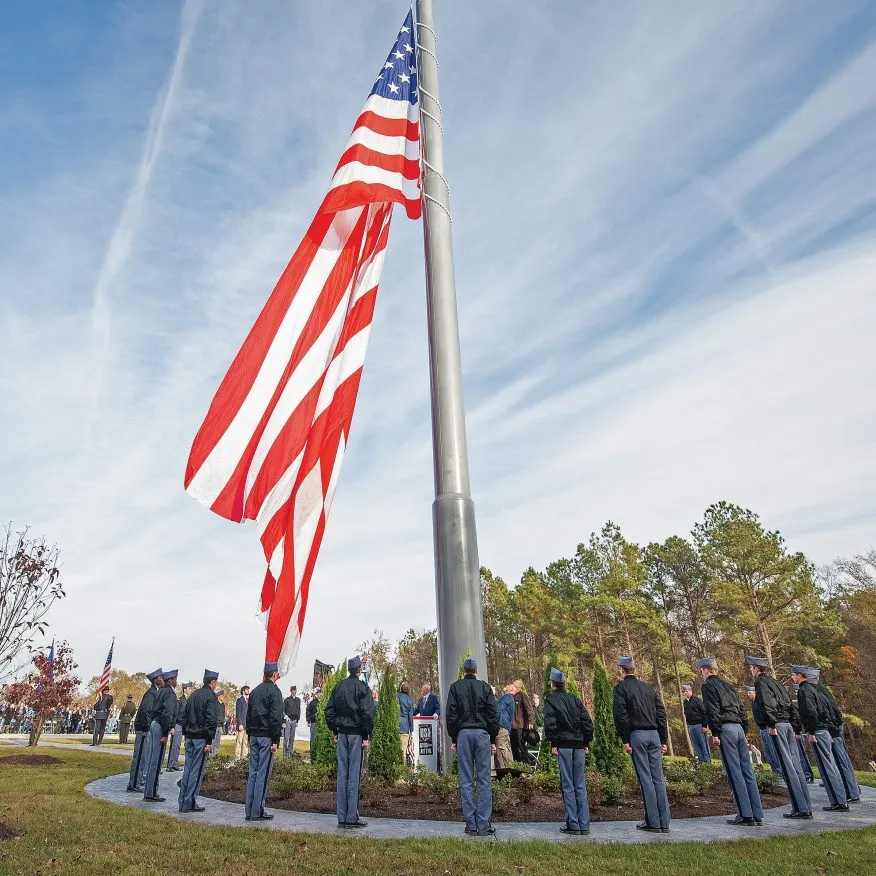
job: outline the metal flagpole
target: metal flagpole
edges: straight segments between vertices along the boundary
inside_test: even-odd
[[[432,0],[416,0],[419,95],[423,173],[424,226],[435,490],[433,509],[440,695],[444,704],[450,684],[458,677],[460,656],[470,654],[476,659],[480,677],[487,678],[474,507],[470,494],[461,362],[452,247],[449,187],[444,176],[443,145]],[[449,761],[449,739],[442,719],[445,768]]]

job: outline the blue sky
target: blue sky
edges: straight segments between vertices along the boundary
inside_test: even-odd
[[[641,543],[688,531],[710,502],[723,498],[752,507],[818,564],[872,547],[876,514],[876,427],[872,389],[876,360],[876,9],[871,2],[540,4],[460,1],[437,4],[447,171],[451,184],[472,477],[482,562],[509,579],[566,554],[610,518]],[[133,670],[172,664],[191,676],[210,664],[237,681],[256,676],[264,635],[253,614],[265,566],[254,525],[235,526],[211,515],[182,492],[189,445],[220,379],[312,216],[406,9],[396,2],[83,3],[7,4],[0,13],[0,473],[3,518],[31,525],[63,548],[69,597],[53,610],[54,630],[73,644],[86,675],[100,671],[110,636],[117,635],[117,664]],[[392,636],[434,623],[430,511],[432,487],[421,226],[396,215],[356,417],[314,585],[296,678],[305,681],[314,656],[333,663],[378,627]]]

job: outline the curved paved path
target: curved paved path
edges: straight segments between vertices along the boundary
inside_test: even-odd
[[[823,812],[820,807],[827,804],[826,792],[817,786],[810,786],[813,803],[817,810],[814,821],[792,821],[781,817],[788,807],[766,811],[762,828],[741,828],[728,825],[725,816],[673,820],[670,834],[652,834],[635,830],[633,821],[593,823],[589,837],[568,837],[560,833],[558,823],[496,822],[498,840],[543,840],[582,843],[615,842],[621,843],[705,841],[823,833],[861,828],[876,825],[876,789],[862,787],[862,803],[852,805],[849,814]],[[243,805],[200,797],[199,801],[206,806],[206,812],[181,814],[177,810],[177,774],[161,773],[160,793],[168,799],[160,804],[143,802],[141,795],[125,792],[128,773],[98,780],[88,785],[85,790],[92,797],[128,807],[156,812],[190,822],[304,833],[315,833],[388,839],[411,838],[464,837],[461,823],[454,822],[367,817],[368,828],[352,831],[338,829],[334,816],[275,809],[273,821],[245,822]]]

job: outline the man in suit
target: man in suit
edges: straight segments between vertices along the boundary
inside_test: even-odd
[[[424,684],[421,689],[421,696],[414,711],[414,716],[429,717],[440,714],[440,704],[437,696],[432,693],[430,684]]]
[[[314,687],[311,698],[307,705],[305,718],[309,728],[310,750],[312,756],[315,740],[317,721],[317,716],[320,699],[320,689]]]
[[[127,743],[131,724],[137,711],[133,701],[133,696],[129,693],[126,698],[126,702],[121,710],[119,720],[119,741],[122,745]]]
[[[186,752],[183,775],[179,783],[180,789],[178,804],[180,812],[202,812],[205,808],[198,805],[197,800],[206,764],[207,755],[211,753],[211,748],[218,724],[218,712],[215,691],[219,673],[205,669],[202,687],[188,698],[182,717],[184,733],[186,738]]]
[[[703,698],[712,735],[712,746],[718,748],[737,808],[737,816],[727,823],[744,827],[759,826],[763,824],[763,808],[746,740],[748,721],[736,688],[719,677],[717,660],[712,656],[701,658],[697,664],[703,677]]]
[[[410,694],[410,689],[407,683],[403,682],[400,686],[397,696],[399,707],[399,732],[403,761],[407,764],[407,757],[413,725],[413,704]]]
[[[98,746],[102,743],[108,719],[112,710],[114,699],[107,688],[98,697],[94,705],[94,722],[92,746]]]
[[[477,662],[470,657],[464,660],[463,667],[464,677],[451,685],[448,694],[446,709],[447,730],[452,742],[451,748],[458,756],[459,789],[466,834],[485,836],[496,834],[491,822],[492,810],[491,756],[496,750],[496,740],[500,727],[496,699],[491,687],[485,682],[477,678]],[[475,799],[475,772],[477,777],[477,799]]]
[[[242,760],[248,757],[249,750],[247,742],[246,727],[246,719],[250,689],[249,684],[244,684],[240,694],[235,703],[235,722],[236,730],[235,753],[235,760]]]
[[[705,708],[700,698],[695,695],[690,684],[683,685],[684,703],[684,714],[688,732],[696,757],[701,762],[707,763],[711,761],[711,755],[706,732],[706,717]]]
[[[374,720],[375,704],[371,691],[366,683],[361,680],[362,660],[358,655],[348,660],[348,678],[340,682],[333,688],[325,708],[325,722],[333,733],[337,744],[337,767],[336,810],[339,827],[343,829],[361,828],[367,824],[359,818],[358,807],[363,753],[368,747]]]
[[[524,689],[524,684],[521,678],[513,682],[515,686],[515,713],[512,722],[511,743],[512,751],[515,761],[526,763],[532,763],[532,758],[525,744],[525,732],[534,726],[534,712],[532,704]]]
[[[166,744],[169,738],[174,732],[174,725],[178,700],[175,692],[178,670],[172,670],[162,673],[163,683],[158,693],[149,732],[147,755],[147,767],[144,788],[144,802],[164,802],[164,798],[159,795],[159,776]]]
[[[266,811],[265,804],[267,785],[273,761],[273,756],[279,746],[283,725],[283,697],[275,682],[279,679],[278,663],[268,661],[264,666],[262,683],[256,686],[249,698],[246,721],[246,728],[249,739],[249,769],[245,810],[246,821],[273,819],[273,814]]]
[[[183,716],[187,699],[192,695],[193,687],[193,683],[189,682],[183,685],[182,690],[182,696],[178,699],[174,725],[174,733],[170,740],[168,747],[168,756],[166,766],[168,772],[180,771],[179,762],[179,757],[184,733],[183,722]]]
[[[148,764],[148,753],[152,715],[157,703],[158,694],[163,685],[163,670],[160,668],[146,675],[151,684],[141,700],[134,719],[135,741],[127,792],[142,792],[144,788],[146,772]]]
[[[294,750],[295,737],[297,729],[297,725],[300,720],[301,712],[301,701],[297,694],[297,686],[293,685],[290,690],[290,695],[284,699],[284,722],[283,745],[284,756],[291,756]]]
[[[631,755],[634,770],[642,793],[645,810],[644,821],[636,825],[637,829],[649,832],[669,832],[670,812],[663,771],[662,756],[667,753],[668,727],[664,705],[656,691],[648,684],[636,678],[633,657],[623,656],[617,662],[623,677],[615,687],[613,695],[613,716],[616,729],[627,753]]]

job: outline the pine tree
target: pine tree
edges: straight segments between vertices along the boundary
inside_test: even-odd
[[[590,750],[596,769],[604,776],[621,776],[629,771],[629,761],[615,727],[613,716],[613,687],[602,662],[597,658],[594,664],[594,739],[590,746]]]
[[[399,736],[400,710],[396,688],[396,677],[392,665],[386,665],[380,683],[380,694],[376,710],[370,750],[368,757],[368,773],[378,779],[392,783],[400,778],[403,766],[403,759]]]
[[[328,727],[325,720],[324,711],[334,686],[346,677],[346,660],[343,660],[335,671],[327,676],[323,686],[317,711],[316,729],[314,739],[314,744],[310,754],[310,763],[336,769],[337,755],[337,748],[332,731]]]
[[[544,678],[542,698],[542,704],[544,708],[548,696],[553,692],[550,676],[551,667],[559,669],[566,674],[566,692],[580,698],[580,692],[570,671],[560,666],[556,653],[550,655],[549,660],[544,672]],[[538,767],[538,772],[558,773],[558,764],[557,759],[551,755],[551,744],[547,739],[542,728],[542,736],[540,744]]]

